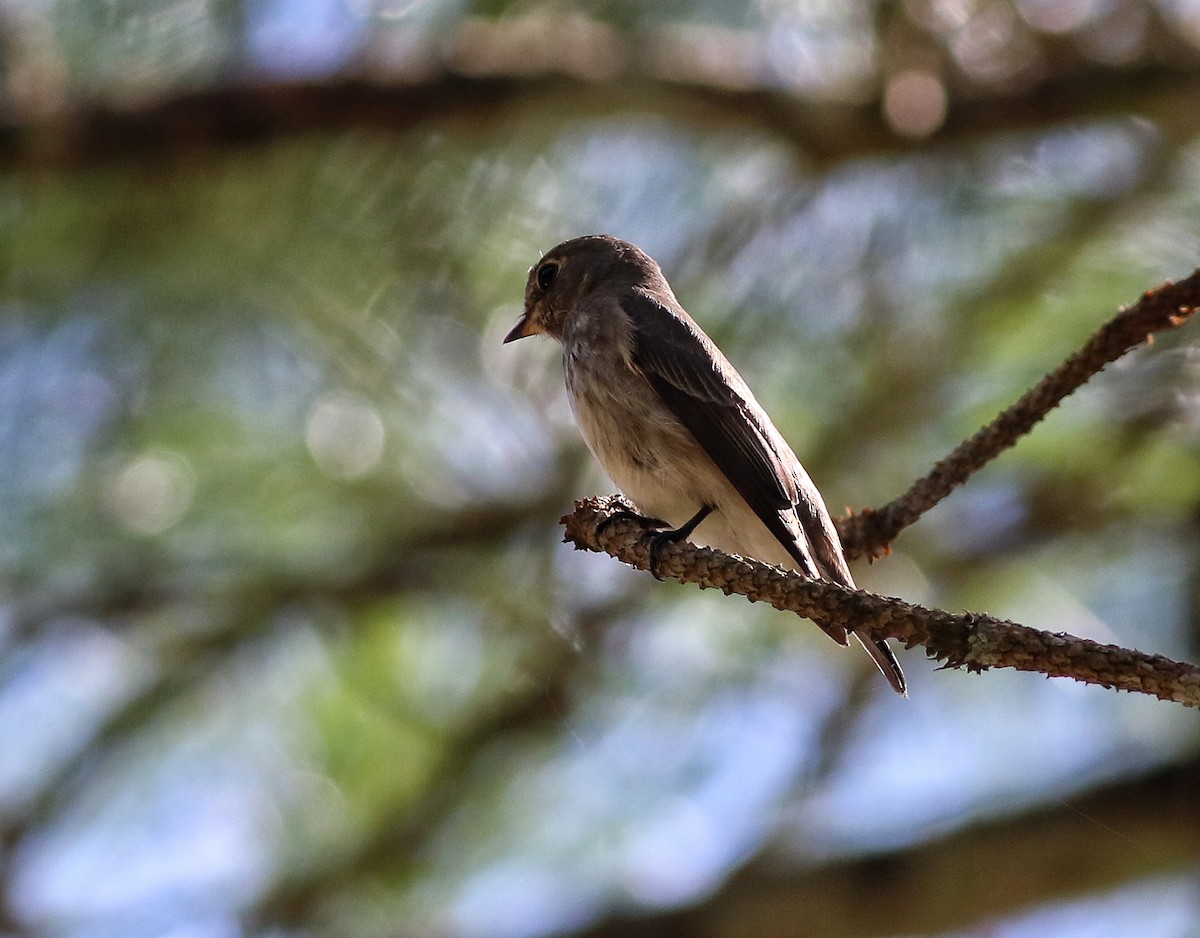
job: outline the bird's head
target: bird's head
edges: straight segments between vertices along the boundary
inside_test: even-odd
[[[545,333],[561,341],[566,320],[572,311],[585,305],[597,288],[614,291],[629,287],[653,288],[667,285],[656,262],[634,245],[606,235],[592,235],[566,241],[549,251],[530,269],[526,286],[524,313],[504,339],[505,343],[537,333]]]

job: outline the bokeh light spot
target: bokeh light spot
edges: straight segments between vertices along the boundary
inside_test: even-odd
[[[925,137],[936,131],[944,123],[947,107],[947,94],[942,82],[935,76],[927,72],[916,70],[902,71],[890,79],[885,87],[884,104],[885,116],[889,123],[897,132],[910,137]]]
[[[107,493],[108,506],[120,523],[133,532],[148,535],[161,533],[179,521],[192,505],[195,489],[195,476],[190,464],[179,454],[171,452],[155,452],[134,457],[113,474]]]
[[[377,410],[367,401],[354,395],[339,391],[324,395],[313,407],[308,417],[306,427],[306,442],[311,455],[321,471],[335,478],[350,480],[360,478],[376,468],[382,457],[386,435],[383,422]]]

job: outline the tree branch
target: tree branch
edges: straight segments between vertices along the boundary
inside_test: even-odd
[[[995,667],[1009,667],[1121,690],[1134,691],[1200,708],[1200,667],[1066,634],[1044,632],[981,614],[952,614],[802,576],[756,561],[685,543],[664,544],[656,568],[658,575],[746,596],[826,625],[863,629],[876,639],[895,638],[909,647],[923,646],[928,656],[948,666],[978,672]],[[564,539],[580,549],[604,552],[647,572],[654,532],[628,516],[630,506],[621,496],[601,496],[576,501],[574,512],[561,519],[566,531]]]
[[[847,559],[866,554],[877,557],[898,534],[1003,451],[1012,446],[1055,407],[1099,371],[1131,349],[1151,339],[1154,333],[1183,325],[1200,305],[1200,269],[1178,283],[1167,282],[1143,295],[1137,303],[1125,309],[1096,332],[1080,350],[1042,380],[1015,403],[934,466],[928,475],[920,479],[905,493],[879,510],[870,510],[836,521]]]
[[[995,920],[1020,916],[1040,906],[1092,897],[1156,878],[1192,877],[1200,858],[1200,760],[1194,759],[1135,778],[1118,778],[1091,792],[1047,799],[1045,804],[1015,813],[1001,811],[940,836],[936,833],[893,851],[842,858],[810,866],[801,860],[789,863],[787,842],[777,852],[767,851],[730,877],[717,892],[695,906],[665,910],[636,910],[585,929],[576,938],[746,938],[763,935],[785,938],[852,936],[856,938],[885,938],[899,934],[947,935],[1005,933]]]
[[[613,62],[597,64],[592,41],[571,42],[559,34],[531,49],[519,45],[502,25],[480,37],[474,22],[396,56],[384,54],[321,80],[276,80],[244,77],[213,86],[171,88],[162,94],[112,100],[74,96],[65,89],[38,90],[55,105],[11,108],[0,117],[0,166],[12,170],[84,166],[148,156],[160,162],[165,155],[267,142],[320,132],[363,127],[407,131],[433,120],[492,127],[517,114],[569,107],[571,113],[611,114],[614,101],[637,101],[638,110],[741,131],[768,130],[792,142],[809,166],[822,167],[872,155],[912,152],[926,141],[897,134],[884,117],[881,96],[851,103],[810,99],[755,76],[770,72],[769,62],[754,60],[736,82],[720,82],[685,43],[660,40],[654,56],[646,56],[635,43],[615,42],[606,54]],[[1198,66],[1183,47],[1167,60],[1114,67],[1085,61],[1015,91],[986,95],[982,89],[951,99],[946,119],[936,138],[944,143],[974,140],[982,135],[1043,129],[1070,120],[1137,116],[1168,137],[1189,140],[1195,129],[1194,86]],[[676,64],[667,73],[653,66],[665,50]]]

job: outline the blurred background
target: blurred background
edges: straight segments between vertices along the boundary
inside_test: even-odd
[[[699,936],[1200,936],[1200,719],[1180,706],[1027,674],[941,672],[916,649],[902,654],[912,699],[896,698],[862,655],[844,653],[808,623],[731,598],[665,583],[559,543],[572,498],[613,490],[583,449],[568,412],[554,342],[499,343],[519,312],[527,267],[562,238],[601,230],[635,241],[660,261],[681,299],[746,376],[837,512],[885,504],[1150,286],[1191,272],[1200,258],[1200,3],[1195,0],[675,0],[661,3],[479,0],[3,0],[0,32],[0,935],[16,938]],[[898,538],[890,557],[855,569],[862,587],[948,610],[973,610],[1195,661],[1200,652],[1200,323],[1110,366],[1012,450]]]

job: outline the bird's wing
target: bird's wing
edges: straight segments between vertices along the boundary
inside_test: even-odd
[[[687,313],[636,291],[622,300],[622,307],[633,323],[632,362],[664,403],[685,426],[741,496],[808,576],[817,577],[823,573],[811,554],[810,545],[799,541],[784,515],[806,505],[811,512],[816,506],[797,492],[797,479],[790,462],[794,459],[736,371]]]
[[[821,496],[736,371],[694,321],[682,309],[635,291],[621,303],[632,324],[631,360],[664,403],[696,439],[706,453],[808,577],[826,577],[847,587],[855,587]],[[904,673],[887,643],[855,633],[893,688],[907,697]],[[846,644],[846,631],[816,623],[839,644]],[[788,523],[787,516],[793,512],[801,531]]]

